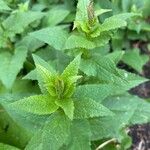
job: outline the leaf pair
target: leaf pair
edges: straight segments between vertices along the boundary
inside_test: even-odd
[[[74,24],[74,28],[76,28],[76,27],[80,30],[88,35],[88,37],[95,38],[99,36],[100,36],[101,33],[106,32],[117,29],[121,27],[123,27],[127,25],[126,19],[131,18],[131,17],[136,15],[138,14],[131,13],[127,13],[116,15],[113,16],[108,18],[101,24],[100,24],[96,15],[95,14],[94,8],[93,1],[89,0],[79,0],[78,3],[77,7],[77,11],[75,20]],[[97,14],[98,15],[100,15],[109,11],[111,10],[99,10]]]
[[[63,109],[67,116],[71,119],[73,119],[74,105],[72,100],[71,97],[75,89],[75,83],[79,76],[77,76],[79,66],[80,62],[80,56],[77,56],[67,67],[61,75],[57,75],[56,71],[55,71],[51,68],[49,68],[49,65],[38,57],[39,56],[34,56],[34,59],[36,63],[36,70],[38,75],[37,78],[39,82],[42,93],[41,95],[37,95],[28,97],[11,104],[12,106],[16,106],[17,108],[34,114],[43,115],[50,114],[56,111],[59,107]],[[38,64],[40,63],[46,64],[47,68],[47,69]]]

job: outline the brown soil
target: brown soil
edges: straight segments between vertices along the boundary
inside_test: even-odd
[[[150,150],[150,123],[146,124],[140,125],[135,125],[131,127],[130,126],[130,130],[129,135],[132,137],[133,143],[130,149],[131,150]],[[148,82],[147,82],[138,86],[139,87],[136,87],[130,90],[130,93],[135,94],[133,95],[138,95],[139,97],[147,99],[148,98],[150,98],[150,81]],[[143,68],[144,72],[143,70],[143,76],[146,76],[144,77],[150,78],[150,62],[148,62]]]

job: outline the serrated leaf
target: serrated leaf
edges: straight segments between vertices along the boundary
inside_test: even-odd
[[[0,11],[9,10],[11,10],[6,3],[2,0],[0,0]]]
[[[44,43],[36,39],[35,38],[28,35],[24,37],[23,38],[20,42],[16,43],[16,46],[23,45],[27,47],[29,51],[31,51],[32,52],[41,47],[45,44]]]
[[[42,136],[41,138],[42,132],[43,131],[39,131],[38,133],[37,131],[28,143],[25,148],[25,150],[43,150],[43,143],[41,142]]]
[[[44,15],[44,13],[38,12],[29,11],[27,12],[19,12],[13,13],[2,23],[3,25],[6,30],[12,33],[19,33],[23,32],[24,29],[31,23],[42,18]]]
[[[27,94],[22,93],[16,94],[12,93],[14,94],[6,94],[0,97],[0,102],[11,118],[17,122],[17,124],[23,127],[28,131],[33,134],[43,126],[47,119],[49,115],[38,115],[27,112],[20,109],[15,109],[14,107],[10,107],[11,104],[18,101],[26,96],[27,96],[31,95],[29,93]],[[25,138],[25,143],[20,145],[25,146],[28,140],[24,133],[23,137]],[[12,126],[17,128],[19,128],[15,125]],[[18,142],[18,138],[17,141],[18,145],[19,144]],[[22,134],[25,132],[21,132]],[[19,133],[18,134],[21,136]],[[23,139],[22,142],[24,141]],[[15,130],[14,128],[13,130]],[[20,137],[19,139],[21,139]],[[17,136],[16,137],[17,139]]]
[[[90,0],[79,0],[77,6],[77,11],[75,21],[78,21],[76,22],[81,21],[87,21],[88,19],[88,17],[87,8],[90,2]]]
[[[49,26],[54,26],[60,23],[61,22],[68,16],[69,12],[68,10],[63,8],[62,6],[61,8],[61,4],[59,7],[59,5],[55,7],[54,7],[49,11],[47,13],[46,17],[44,19],[44,23]]]
[[[120,60],[121,60],[125,53],[124,51],[116,51],[107,55],[105,56],[110,59],[114,62],[115,62],[116,65]]]
[[[148,102],[144,101],[139,98],[135,96],[129,95],[121,95],[123,96],[118,96],[110,99],[109,97],[105,102],[102,103],[112,111],[116,113],[117,117],[122,117],[122,122],[123,120],[124,124],[133,124],[146,123],[150,121],[149,111],[150,105]]]
[[[76,57],[75,58],[72,62],[71,60],[71,62],[65,69],[62,74],[61,76],[64,78],[73,77],[73,76],[77,76],[80,63],[81,56],[79,55]]]
[[[116,81],[116,83],[121,82],[126,83],[126,81],[124,77],[125,76],[122,76],[119,72],[119,71],[115,65],[115,63],[108,58],[106,57],[100,56],[96,55],[98,56],[93,56],[93,58],[85,60],[82,59],[81,63],[80,68],[84,73],[90,76],[95,76],[99,77],[99,79],[103,82],[111,83],[115,83]]]
[[[29,78],[35,79],[38,80],[39,85],[42,92],[45,93],[47,92],[47,89],[50,93],[49,88],[49,86],[48,86],[51,82],[53,77],[56,73],[56,71],[45,61],[38,56],[34,55],[33,54],[33,58],[36,66],[36,69],[29,73],[28,76],[24,78],[26,79],[27,77]]]
[[[101,33],[99,36],[99,33],[95,32],[97,33],[92,33],[91,36],[93,36],[93,39],[90,39],[86,37],[80,35],[76,35],[74,34],[70,36],[67,40],[65,44],[65,49],[74,49],[78,48],[89,49],[93,49],[97,47],[100,47],[105,45],[109,42],[110,38],[110,34],[109,32]]]
[[[111,33],[109,32],[104,32],[100,33],[99,31],[100,35],[95,37],[93,40],[94,44],[95,44],[95,48],[99,47],[104,46],[109,42],[111,35]],[[101,29],[100,28],[100,30],[101,30]]]
[[[91,145],[90,141],[91,133],[89,124],[87,120],[74,120],[74,121],[71,127],[71,134],[72,136],[70,138],[70,142],[66,149],[69,150],[91,150]]]
[[[115,114],[114,117],[107,116],[107,117],[91,118],[89,121],[91,128],[92,135],[91,138],[93,141],[96,140],[94,141],[106,138],[111,138],[118,137],[118,132],[120,128],[120,124],[119,123],[121,122],[118,122],[118,118],[116,118]]]
[[[121,14],[115,15],[106,19],[105,20],[103,24],[101,26],[101,32],[104,31],[114,30],[115,29],[126,26],[127,24],[126,20],[129,18],[132,18],[130,17],[134,16],[138,14],[128,13],[125,13]]]
[[[3,150],[18,150],[20,149],[13,146],[8,145],[6,144],[0,143],[0,149]]]
[[[113,11],[110,9],[100,9],[95,11],[96,16],[98,16],[108,12]]]
[[[58,50],[63,50],[64,46],[65,43],[68,37],[68,33],[63,29],[61,27],[57,26],[58,27],[50,27],[42,29],[41,30],[30,33],[30,35],[39,40],[48,44]]]
[[[125,124],[123,124],[123,121],[120,115],[120,118],[117,118],[117,116],[111,117],[107,116],[109,117],[104,117],[94,118],[90,120],[91,129],[92,135],[91,139],[95,141],[99,141],[102,140],[102,145],[103,141],[102,139],[116,139],[119,143],[120,141],[120,147],[123,149],[128,149],[131,145],[131,137],[128,136],[126,132],[126,129],[124,128]],[[104,147],[108,150],[112,149],[109,146],[112,146],[109,144],[108,147]],[[112,150],[116,150],[116,146],[112,148],[114,149]]]
[[[55,150],[59,150],[63,145],[67,141],[70,134],[70,127],[71,123],[69,119],[63,114],[59,113],[56,113],[52,115],[48,118],[48,120],[42,129],[35,134],[30,141],[26,147],[25,150],[50,150],[48,149]]]
[[[22,46],[16,48],[14,54],[12,55],[8,52],[2,52],[0,56],[0,65],[1,63],[0,72],[0,78],[2,82],[6,87],[6,88],[11,89],[12,86],[14,82],[16,77],[20,70],[23,66],[23,64],[26,58],[27,52],[27,48]]]
[[[74,104],[72,99],[61,99],[63,100],[58,100],[54,103],[57,103],[55,104],[62,108],[66,115],[72,120],[73,120],[74,110]]]
[[[63,145],[67,141],[70,134],[70,127],[71,123],[69,119],[64,115],[59,113],[55,114],[54,114],[50,117],[45,125],[41,131],[39,131],[39,134],[37,134],[34,136],[33,137],[29,143],[26,148],[26,150],[37,150],[35,149],[42,150],[59,150]],[[41,138],[40,139],[40,140],[37,139]],[[34,143],[35,147],[33,145]]]
[[[12,107],[25,111],[35,114],[39,115],[43,115],[50,114],[54,112],[58,109],[58,107],[55,103],[53,98],[48,95],[34,95],[36,96],[32,96],[22,99],[11,104],[10,103],[10,107]]]
[[[102,116],[109,116],[114,114],[108,109],[101,104],[89,98],[84,98],[86,99],[76,100],[74,102],[74,108],[75,106],[74,114],[74,118],[80,119],[89,118],[97,117]]]
[[[37,55],[33,55],[33,60],[34,58],[35,65],[39,65],[44,67],[46,69],[51,73],[56,73],[56,71],[50,66],[52,65],[50,65],[44,60],[38,56]],[[23,79],[29,79],[34,80],[38,80],[37,73],[37,69],[35,69],[33,70],[26,75]]]
[[[69,49],[82,48],[92,49],[96,46],[95,45],[92,41],[89,40],[85,37],[78,35],[71,35],[67,40],[65,44],[65,49]]]
[[[46,148],[46,147],[52,150],[56,150],[60,148],[64,143],[65,145],[66,140],[67,140],[70,133],[70,127],[71,123],[69,119],[67,118],[65,117],[67,116],[62,115],[58,114],[60,115],[54,117],[54,116],[51,117],[49,121],[45,126],[43,129],[43,133],[42,136],[43,136],[42,140],[45,150]]]
[[[147,81],[147,80],[139,76],[125,71],[117,68],[115,65],[116,64],[107,57],[95,56],[94,55],[93,59],[85,60],[82,59],[81,63],[80,68],[83,72],[89,76],[96,76],[99,78],[99,82],[105,83],[108,84],[112,84],[112,86],[114,89],[116,88],[120,91],[119,92],[128,90],[133,87],[136,86],[141,83]],[[114,87],[115,85],[116,87]]]
[[[90,98],[98,102],[100,102],[104,99],[112,94],[115,89],[116,88],[111,85],[107,84],[89,84],[87,85],[82,85],[77,87],[75,93],[74,92],[74,97],[77,99],[82,97],[83,98],[88,97],[86,98]]]
[[[146,55],[140,55],[139,53],[139,49],[132,49],[134,50],[129,50],[125,52],[125,54],[122,59],[125,63],[132,67],[137,71],[140,72],[142,72],[142,68],[145,63],[146,65],[146,63],[149,59],[150,58]]]

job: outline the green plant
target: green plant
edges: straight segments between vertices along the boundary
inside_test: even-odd
[[[138,75],[137,75],[118,68],[117,64],[122,60],[140,72],[143,65],[148,60],[146,56],[141,56],[136,48],[130,52],[118,51],[116,51],[117,47],[112,46],[113,52],[109,53],[110,45],[110,41],[114,42],[119,29],[124,32],[128,22],[137,18],[140,16],[138,12],[130,12],[121,13],[106,17],[104,16],[116,11],[107,8],[101,9],[98,1],[94,2],[90,0],[78,0],[75,16],[75,3],[68,0],[60,1],[55,1],[39,0],[37,3],[33,1],[26,2],[21,4],[17,1],[1,1],[0,12],[2,13],[0,31],[1,35],[0,40],[0,79],[1,83],[0,92],[0,130],[3,134],[0,138],[0,149],[5,149],[46,150],[57,150],[61,149],[68,150],[112,149],[127,150],[131,144],[131,139],[127,133],[127,129],[130,125],[140,123],[145,123],[150,121],[149,112],[150,105],[147,101],[143,101],[139,98],[126,92],[136,86],[148,80]],[[71,32],[69,27],[74,20],[73,30]],[[136,57],[140,60],[137,65],[133,58]],[[117,4],[112,1],[112,6]],[[7,140],[10,136],[12,140]],[[9,146],[10,144],[18,148]]]

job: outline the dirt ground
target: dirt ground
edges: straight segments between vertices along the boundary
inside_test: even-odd
[[[130,150],[150,150],[150,123],[146,124],[140,125],[135,125],[130,128],[130,130],[129,134],[132,138],[133,142],[132,147],[131,146]],[[131,89],[130,93],[131,93],[145,99],[150,98],[150,81],[148,82],[147,82],[143,84],[139,85],[139,86],[132,89]],[[142,73],[144,77],[150,78],[150,60],[143,68],[143,73]]]

